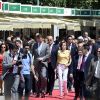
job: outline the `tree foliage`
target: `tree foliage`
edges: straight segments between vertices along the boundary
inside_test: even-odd
[[[40,4],[40,5],[49,6],[65,7],[70,8],[85,8],[88,9],[86,8],[92,9],[92,8],[96,9],[100,9],[100,0],[39,0]],[[37,4],[37,0],[7,0],[5,1],[13,2],[17,2],[25,4],[31,4],[36,5]]]

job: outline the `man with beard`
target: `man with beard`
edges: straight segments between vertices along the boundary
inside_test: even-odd
[[[23,95],[23,91],[25,88],[25,100],[28,100],[29,98],[30,93],[31,89],[31,84],[30,79],[31,79],[30,75],[30,71],[33,71],[31,72],[35,75],[33,63],[33,59],[32,54],[28,51],[30,51],[30,47],[29,44],[27,44],[24,46],[24,50],[22,58],[22,64],[21,77],[22,81],[20,82],[19,89],[19,100],[21,100]],[[23,82],[23,86],[22,84]]]

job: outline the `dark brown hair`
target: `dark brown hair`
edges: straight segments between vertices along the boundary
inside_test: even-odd
[[[6,43],[2,43],[0,46],[0,52],[1,54],[2,45],[5,45],[6,48],[5,51],[9,50],[8,49],[8,45],[7,47]]]
[[[66,41],[64,41],[62,42],[60,42],[60,48],[62,51],[62,46],[64,42],[66,44],[66,47],[67,45]],[[65,48],[67,49],[67,47]]]

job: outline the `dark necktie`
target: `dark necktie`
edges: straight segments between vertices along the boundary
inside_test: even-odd
[[[84,72],[85,62],[85,56],[83,56],[82,63],[80,70]]]

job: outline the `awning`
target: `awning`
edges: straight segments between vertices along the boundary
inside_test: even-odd
[[[74,26],[73,25],[69,25],[68,27],[67,25],[67,30],[74,30]]]
[[[46,18],[25,18],[15,17],[15,19],[13,18],[14,19],[9,18],[11,23],[13,23],[13,27],[16,28],[51,28],[51,25],[55,24],[59,25],[60,30],[61,28],[65,28],[65,26],[64,21],[63,21],[56,19],[50,18],[52,19],[48,18],[50,19]],[[8,18],[8,17],[7,16],[7,18]]]
[[[80,23],[82,26],[94,26],[94,27],[99,25],[97,24],[98,22],[96,24],[96,21],[90,20],[81,20]]]
[[[6,17],[2,18],[0,16],[0,22],[10,22],[10,20],[5,18]]]
[[[93,22],[94,27],[97,26],[95,27],[100,27],[100,20],[94,20],[94,24]]]
[[[8,26],[10,25],[6,25],[10,28],[8,28],[9,30],[16,29],[31,28],[49,28],[50,30],[51,26],[52,25],[56,25],[54,24],[58,25],[59,29],[65,29],[67,26],[67,30],[76,30],[74,31],[79,30],[79,26],[80,26],[78,21],[71,20],[67,19],[60,18],[60,19],[52,17],[48,18],[50,17],[45,18],[47,17],[40,17],[42,18],[38,17],[17,17],[19,16],[15,17],[17,16],[11,17],[7,17],[7,16],[3,18],[0,18],[0,20],[3,20],[1,21],[5,20],[4,23],[8,22],[8,23],[12,25]],[[4,30],[8,30],[7,29],[6,27],[2,25],[1,27],[5,27],[6,29]],[[76,26],[76,28],[73,27]]]
[[[13,31],[13,29],[12,25],[8,24],[0,23],[0,31]]]
[[[74,31],[81,31],[81,27],[79,26],[74,26]]]
[[[50,24],[42,23],[44,24],[40,23],[33,23],[21,22],[17,23],[19,22],[13,22],[13,28],[17,29],[30,28],[51,28],[51,24]]]
[[[66,29],[65,24],[60,24],[58,25],[59,29],[65,29],[65,27]]]
[[[45,24],[43,23],[52,24],[63,24],[65,22],[58,19],[50,18],[31,18],[27,17],[29,18],[25,17],[27,18],[22,18],[18,17],[12,18],[11,17],[9,18],[10,22],[20,21],[18,22],[27,22],[31,23],[32,22],[37,23],[41,23]],[[7,18],[8,18],[8,17],[7,16]]]
[[[24,28],[24,24],[22,23],[12,23],[12,27],[15,29],[23,29]]]
[[[25,25],[24,23],[24,28],[51,28],[51,24],[47,24],[43,23],[44,24],[40,23],[26,23]]]

